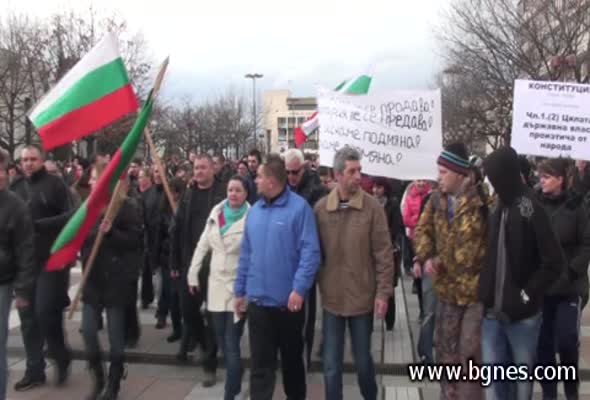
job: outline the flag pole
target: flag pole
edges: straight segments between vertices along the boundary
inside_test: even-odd
[[[162,161],[157,152],[157,150],[150,132],[147,126],[144,130],[144,135],[157,168],[158,168],[166,196],[174,213],[177,209],[177,205],[172,194],[167,177],[166,170]],[[158,93],[169,62],[169,57],[167,57],[160,68],[154,87],[154,96]]]
[[[175,213],[177,209],[177,205],[172,194],[167,177],[166,170],[162,161],[158,154],[154,143],[148,128],[144,129],[144,135],[150,149],[151,154],[159,171],[165,193],[173,211]]]
[[[67,318],[71,320],[81,299],[82,292],[91,270],[100,247],[104,238],[105,233],[99,230],[88,258],[83,273],[82,278],[74,299],[69,309]],[[124,180],[120,179],[117,183],[103,220],[112,222],[116,216],[123,202],[121,192]]]
[[[69,309],[67,318],[71,320],[79,304],[85,284],[87,281],[105,234],[100,230],[99,230],[83,272],[82,278],[74,299]],[[124,186],[123,179],[119,179],[112,195],[103,220],[112,223],[114,220],[123,203],[123,197],[121,192]],[[155,100],[160,88],[169,59],[167,57],[166,60],[162,63],[155,82],[152,93],[152,98]]]

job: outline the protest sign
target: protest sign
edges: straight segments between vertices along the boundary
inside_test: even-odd
[[[561,82],[516,80],[514,90],[512,138],[511,145],[521,154],[556,158],[561,157],[568,157],[581,160],[590,160],[590,85]]]
[[[405,180],[432,179],[436,178],[436,161],[442,149],[440,91],[395,91],[383,94],[355,96],[342,94],[327,90],[320,90],[318,94],[318,107],[320,122],[319,145],[320,163],[331,168],[336,151],[346,146],[354,147],[361,152],[363,172],[369,175],[387,177]]]

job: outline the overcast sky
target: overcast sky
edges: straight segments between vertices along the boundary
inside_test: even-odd
[[[159,61],[170,54],[171,63],[163,94],[172,101],[186,95],[198,100],[221,93],[230,86],[250,94],[251,81],[244,79],[244,74],[251,72],[263,73],[265,77],[257,83],[260,90],[289,88],[295,96],[314,96],[316,84],[332,87],[371,64],[375,65],[372,91],[427,88],[432,82],[434,74],[441,69],[440,52],[437,48],[433,30],[439,24],[442,10],[450,0],[364,0],[360,1],[324,0],[267,1],[257,0],[175,0],[153,1],[119,0],[96,0],[95,7],[99,10],[115,10],[127,19],[132,29],[142,31],[155,60]],[[81,8],[88,4],[87,0],[71,2],[56,0],[0,0],[0,10],[10,9],[42,17],[65,7]]]

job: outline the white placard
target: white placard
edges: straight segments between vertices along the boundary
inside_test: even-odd
[[[441,109],[441,101],[440,90],[428,91],[395,91],[383,94],[354,96],[321,89],[318,94],[318,108],[320,121],[319,150],[321,164],[331,168],[336,151],[345,146],[355,147],[361,152],[363,172],[369,175],[408,180],[436,178],[436,161],[442,150]]]
[[[512,137],[511,145],[518,153],[522,154],[555,158],[560,157],[568,157],[581,160],[590,160],[590,85],[577,84],[565,82],[538,81],[516,80],[514,89]]]

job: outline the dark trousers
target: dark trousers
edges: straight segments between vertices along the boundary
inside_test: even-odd
[[[394,329],[395,322],[396,318],[396,307],[395,294],[389,298],[388,303],[388,307],[387,312],[385,318],[386,330],[391,331]]]
[[[303,333],[305,318],[305,311],[291,312],[285,308],[265,307],[250,303],[248,307],[249,333],[251,357],[250,391],[252,400],[272,400],[275,386],[275,373],[277,365],[277,351],[280,351],[281,362],[284,390],[288,400],[301,400],[306,398],[306,372],[303,357]]]
[[[559,353],[561,365],[574,366],[578,369],[580,339],[579,337],[580,307],[581,301],[579,297],[556,297],[548,296],[544,299],[542,319],[538,348],[538,365],[549,365],[556,366],[556,353]],[[557,399],[557,381],[541,381],[544,398],[551,399]],[[579,382],[569,380],[563,382],[566,399],[578,399]]]
[[[162,287],[161,294],[158,300],[157,317],[159,319],[166,319],[169,313],[170,314],[173,328],[173,331],[180,333],[182,328],[180,305],[178,293],[175,289],[170,274],[170,270],[166,269],[161,269],[162,283]]]
[[[308,298],[306,302],[305,334],[305,354],[306,358],[307,368],[309,368],[311,361],[311,357],[313,349],[314,338],[315,334],[315,325],[317,310],[317,286],[315,280],[314,283],[308,292]]]
[[[28,308],[19,311],[21,322],[21,331],[27,355],[27,372],[35,376],[43,376],[45,364],[43,354],[43,342],[47,341],[48,354],[58,365],[63,366],[69,362],[71,358],[70,350],[65,341],[63,310],[69,305],[68,291],[70,274],[68,268],[60,271],[47,272],[43,270],[37,279],[35,292]]]
[[[45,362],[43,354],[43,346],[44,342],[39,325],[39,321],[36,315],[35,309],[36,291],[33,289],[28,307],[18,309],[19,316],[21,323],[20,327],[26,355],[26,374],[32,377],[40,377],[45,376]]]
[[[130,283],[129,289],[132,294],[132,300],[129,304],[124,307],[125,331],[125,340],[127,344],[132,345],[136,344],[140,337],[141,333],[139,318],[137,307],[137,293],[138,281],[136,280]]]
[[[180,294],[180,298],[182,318],[182,333],[181,352],[186,352],[190,342],[195,341],[200,344],[204,352],[203,367],[206,372],[215,372],[217,368],[217,346],[214,331],[212,318],[209,312],[205,312],[205,319],[201,314],[200,310],[203,303],[205,294],[200,292],[192,296],[188,290],[186,278],[181,278],[178,284]]]
[[[244,319],[234,322],[234,312],[211,312],[218,347],[222,349],[224,357],[227,374],[225,385],[225,389],[224,400],[234,400],[237,395],[241,392],[242,366],[240,348],[240,343],[243,332],[244,323]]]
[[[125,310],[123,306],[118,307],[112,307],[106,308],[108,334],[110,349],[110,361],[121,361],[124,359],[125,341]],[[100,310],[89,304],[84,304],[82,320],[82,332],[85,344],[86,351],[90,360],[97,359],[101,353],[98,335],[100,318],[102,318]]]
[[[148,262],[146,261],[143,266],[142,270],[141,279],[141,295],[142,305],[146,306],[150,304],[154,301],[155,293],[154,295],[153,277],[153,273],[151,268]]]

